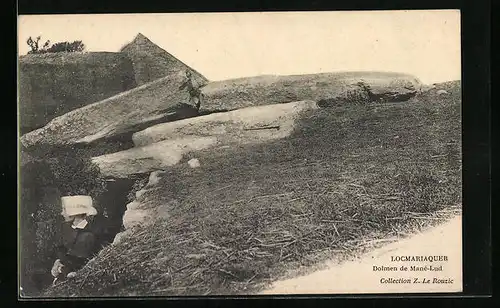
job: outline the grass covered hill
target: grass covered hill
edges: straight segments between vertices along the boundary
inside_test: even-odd
[[[205,84],[209,81],[204,76],[175,57],[151,41],[145,36],[140,33],[132,41],[121,48],[120,52],[128,56],[132,61],[134,67],[135,77],[138,86],[145,84],[168,75],[175,74],[187,70],[191,71],[195,80],[200,84]]]
[[[373,246],[376,240],[403,236],[436,223],[461,209],[461,115],[460,82],[447,84],[448,95],[436,95],[436,88],[402,103],[357,105],[323,108],[311,112],[290,137],[267,144],[198,152],[184,159],[199,158],[202,167],[193,169],[182,163],[160,173],[160,180],[136,200],[146,206],[167,208],[163,215],[158,215],[152,225],[134,230],[116,245],[107,247],[72,279],[48,290],[45,296],[209,295],[254,293],[294,269],[313,266],[326,258],[339,258],[353,256]]]
[[[106,52],[72,53],[63,52],[55,53],[27,55],[19,57],[19,97],[20,129],[22,134],[44,126],[51,120],[68,112],[115,95],[119,93],[137,87],[132,62],[125,54]]]

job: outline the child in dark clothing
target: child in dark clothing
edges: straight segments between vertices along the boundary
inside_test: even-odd
[[[84,266],[87,261],[100,249],[100,237],[103,233],[103,228],[99,224],[99,220],[94,218],[98,211],[93,207],[91,197],[87,196],[71,196],[62,198],[63,210],[62,214],[65,219],[65,223],[63,223],[61,232],[62,237],[61,243],[56,247],[57,259],[54,263],[51,273],[57,280],[61,280],[74,277],[77,270]]]

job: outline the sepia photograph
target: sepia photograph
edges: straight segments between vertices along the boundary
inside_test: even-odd
[[[364,11],[18,15],[18,286],[20,298],[158,297],[213,296],[452,293],[462,292],[462,138],[461,35],[459,10]]]

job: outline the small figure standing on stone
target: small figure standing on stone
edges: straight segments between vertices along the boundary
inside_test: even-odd
[[[187,88],[188,92],[190,96],[190,103],[196,106],[197,110],[200,108],[202,99],[202,94],[200,89],[201,87],[194,79],[190,70],[186,70],[185,73],[186,78],[186,82],[182,84],[180,88],[181,90]]]
[[[61,213],[65,220],[62,227],[61,233],[62,237],[56,248],[57,259],[52,268],[51,273],[54,278],[54,283],[58,280],[62,280],[76,276],[76,271],[83,267],[88,260],[100,249],[99,240],[100,226],[97,226],[97,221],[93,219],[97,215],[97,211],[93,204],[91,196],[66,196],[61,199],[63,209]]]

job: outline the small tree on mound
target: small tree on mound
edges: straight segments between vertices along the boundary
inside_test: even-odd
[[[31,50],[27,53],[30,54],[57,53],[60,52],[83,52],[85,49],[85,44],[80,40],[75,41],[71,42],[66,41],[62,42],[58,42],[50,46],[50,40],[46,41],[40,49],[39,43],[41,38],[39,35],[34,41],[31,36],[28,38],[27,43]]]

